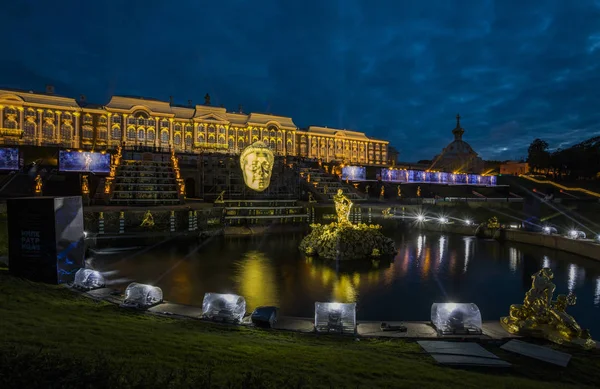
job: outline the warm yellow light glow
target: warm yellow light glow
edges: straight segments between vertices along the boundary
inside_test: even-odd
[[[243,262],[241,262],[240,266],[237,270],[235,279],[238,285],[239,294],[245,298],[249,308],[251,310],[259,306],[279,306],[278,293],[274,268],[269,260],[263,253],[256,251],[251,251],[246,254]]]
[[[572,188],[556,183],[552,181],[544,180],[538,180],[532,177],[524,175],[520,175],[520,177],[524,178],[531,181],[541,184],[547,184],[552,185],[558,188],[569,191],[575,191],[585,193],[591,196],[600,198],[600,193],[593,192],[583,188]]]

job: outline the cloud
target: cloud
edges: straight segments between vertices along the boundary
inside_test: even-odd
[[[454,2],[443,0],[414,3],[390,1],[378,3],[356,0],[286,2],[267,0],[258,3],[239,0],[210,3],[184,0],[174,3],[152,0],[89,2],[68,0],[58,3],[13,2],[4,7],[5,21],[0,28],[5,38],[3,51],[10,59],[0,64],[0,86],[41,90],[46,82],[56,85],[57,92],[75,97],[82,93],[98,103],[106,102],[111,94],[140,95],[185,103],[189,98],[198,103],[210,92],[213,101],[233,109],[242,103],[245,111],[270,112],[290,116],[301,128],[312,124],[359,130],[373,137],[386,138],[401,151],[401,160],[430,159],[452,140],[456,112],[461,114],[466,139],[485,159],[520,158],[535,137],[546,139],[554,148],[574,143],[599,133],[598,117],[600,73],[600,8],[597,0],[524,2],[513,0],[465,0]]]

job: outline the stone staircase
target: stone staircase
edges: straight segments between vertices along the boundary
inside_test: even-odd
[[[347,184],[338,180],[338,179],[320,169],[304,167],[300,169],[301,180],[307,189],[308,189],[314,194],[316,198],[322,201],[333,201],[333,197],[340,188],[346,197],[348,197],[351,201],[358,202],[365,200],[365,196],[360,194],[351,184]]]
[[[140,160],[123,160],[116,169],[114,181],[111,192],[110,205],[174,205],[182,203],[178,189],[178,185],[174,168],[172,162],[138,161]]]

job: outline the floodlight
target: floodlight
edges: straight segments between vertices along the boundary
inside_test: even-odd
[[[549,235],[553,234],[557,234],[558,232],[556,228],[549,226],[544,226],[542,230],[543,233]]]
[[[233,294],[207,293],[204,296],[202,307],[202,317],[211,320],[217,320],[236,323],[242,320],[246,312],[246,302],[243,297]]]
[[[105,282],[104,278],[100,272],[95,270],[82,268],[76,272],[73,286],[78,289],[89,290],[101,288],[105,286]]]
[[[444,217],[439,217],[438,221],[439,221],[440,224],[444,224],[448,222],[448,219]]]
[[[470,303],[433,303],[431,309],[431,321],[439,335],[443,335],[464,334],[469,335],[482,333],[482,320],[480,311],[476,304]]]
[[[418,215],[417,218],[418,221],[421,222],[425,221],[425,216],[423,215]]]
[[[251,320],[254,325],[258,327],[262,327],[271,328],[277,321],[278,312],[278,308],[273,306],[261,306],[263,307],[258,307],[252,312],[251,316]]]
[[[584,239],[586,238],[586,234],[582,231],[574,230],[574,229],[569,231],[568,236],[569,237],[572,239]]]
[[[471,220],[467,219],[466,221],[465,219],[465,224],[468,226],[472,224]]]
[[[333,303],[315,302],[315,330],[318,332],[328,332],[349,333],[354,334],[356,331],[356,303]]]
[[[163,292],[159,287],[137,283],[130,283],[126,289],[125,294],[125,299],[122,305],[126,307],[148,308],[163,302]]]

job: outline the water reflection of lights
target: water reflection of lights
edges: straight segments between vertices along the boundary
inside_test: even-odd
[[[466,237],[464,238],[465,246],[465,255],[464,262],[463,273],[466,273],[468,269],[468,266],[471,254],[473,243],[473,238],[471,237]]]
[[[277,289],[273,266],[269,260],[263,253],[257,251],[247,252],[244,260],[240,263],[236,278],[239,288],[239,294],[245,297],[249,309],[253,309],[258,306],[267,305],[272,305],[279,306],[278,298],[279,294]]]
[[[548,256],[544,255],[543,260],[542,268],[550,268],[551,266],[550,260]]]
[[[510,248],[509,249],[509,267],[512,273],[516,272],[518,263],[519,252],[516,248],[512,247]]]
[[[417,239],[417,258],[420,259],[422,252],[424,244],[425,246],[426,241],[426,237],[423,235],[419,235]]]
[[[595,292],[594,297],[594,305],[600,305],[600,277],[597,277],[596,280]]]
[[[576,286],[577,278],[578,268],[575,264],[571,264],[569,267],[568,280],[568,288],[569,292],[573,292]]]
[[[193,287],[192,282],[190,277],[191,273],[190,261],[181,261],[177,267],[173,272],[172,278],[173,284],[173,289],[169,292],[177,296],[177,301],[180,301],[185,304],[193,304]]]
[[[431,249],[427,246],[425,250],[424,261],[422,267],[422,275],[425,280],[428,278],[431,265]]]
[[[444,255],[446,247],[446,238],[445,236],[441,236],[439,240],[439,256],[438,261],[440,264],[443,260]]]

